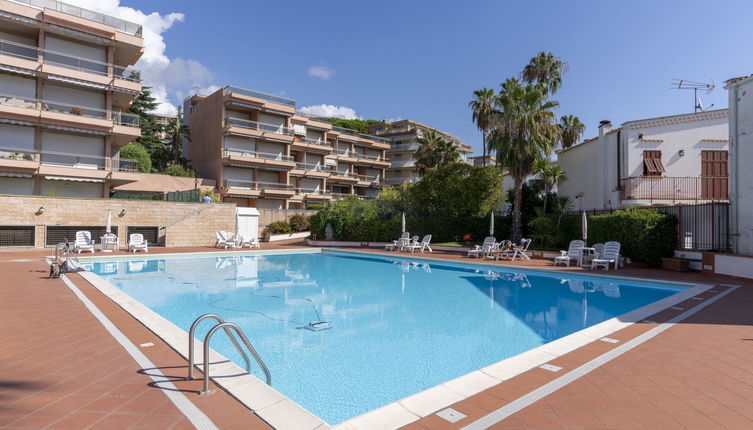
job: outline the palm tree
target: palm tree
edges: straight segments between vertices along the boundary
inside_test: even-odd
[[[532,58],[521,74],[521,78],[525,83],[539,85],[546,89],[549,94],[553,94],[560,88],[562,81],[562,73],[567,69],[567,64],[555,56],[551,52],[547,53],[542,51]]]
[[[459,153],[453,141],[444,139],[440,137],[432,130],[424,130],[421,137],[416,138],[416,142],[420,144],[414,155],[415,161],[415,166],[421,175],[425,174],[428,169],[441,167],[452,162],[456,162],[459,158]]]
[[[487,144],[488,134],[492,126],[493,118],[497,112],[494,106],[495,94],[493,89],[484,88],[473,92],[475,99],[468,103],[472,111],[472,119],[476,124],[478,128],[482,133],[483,142],[482,165],[486,168]]]
[[[585,126],[576,115],[565,115],[560,118],[561,140],[562,147],[566,149],[576,144],[585,130]]]
[[[509,78],[503,85],[495,103],[500,112],[490,137],[490,147],[496,151],[499,163],[508,170],[514,181],[514,193],[512,231],[513,240],[518,241],[521,237],[521,211],[522,187],[525,179],[532,171],[534,163],[537,159],[546,158],[551,154],[559,137],[559,130],[553,110],[559,103],[548,99],[546,89],[542,86],[529,84],[524,85],[514,78]]]
[[[175,118],[170,119],[167,124],[165,130],[167,133],[167,142],[170,152],[170,157],[173,162],[181,164],[183,158],[182,151],[182,147],[184,139],[190,142],[191,138],[190,128],[183,123],[182,111],[180,107],[179,107]]]
[[[548,159],[542,158],[535,161],[533,167],[533,172],[541,179],[544,184],[544,191],[545,191],[542,214],[546,214],[548,195],[552,189],[567,180],[565,172],[561,167],[553,163]]]

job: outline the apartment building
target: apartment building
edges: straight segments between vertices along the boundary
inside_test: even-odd
[[[576,199],[579,210],[607,209],[686,204],[728,200],[728,168],[727,163],[729,144],[728,109],[643,119],[625,122],[621,127],[613,127],[610,121],[601,121],[598,136],[557,152],[557,161],[568,179],[559,186],[559,194]]]
[[[108,197],[110,188],[138,179],[136,161],[119,158],[119,149],[140,135],[138,116],[124,112],[141,89],[140,72],[131,67],[143,53],[142,29],[140,25],[53,0],[0,0],[0,194],[52,195],[82,197]]]
[[[468,163],[472,165],[477,167],[490,166],[496,166],[496,155],[481,155],[479,156],[471,156],[467,157]]]
[[[390,185],[397,185],[411,183],[418,181],[420,176],[415,166],[415,159],[414,155],[419,146],[417,140],[427,130],[432,130],[440,137],[454,142],[460,154],[460,161],[469,162],[468,155],[474,151],[470,146],[462,144],[460,139],[448,133],[427,125],[412,120],[402,120],[388,123],[384,122],[369,126],[369,134],[387,139],[391,143],[388,151],[391,162],[387,172],[386,183]]]
[[[296,100],[233,86],[228,86],[208,95],[194,95],[184,100],[184,120],[191,130],[191,142],[186,142],[186,155],[201,177],[216,179],[223,201],[234,202],[239,206],[269,209],[302,209],[313,203],[319,203],[349,195],[367,198],[375,197],[383,184],[384,174],[390,162],[384,157],[391,144],[384,139],[333,126],[326,118],[311,118],[296,112]]]

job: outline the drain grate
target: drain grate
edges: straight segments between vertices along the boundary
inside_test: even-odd
[[[435,414],[441,418],[451,423],[455,423],[468,416],[452,408],[447,408],[440,411]]]

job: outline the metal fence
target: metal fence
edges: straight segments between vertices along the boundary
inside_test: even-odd
[[[713,252],[730,252],[729,221],[729,203],[723,202],[716,202],[691,205],[661,206],[648,207],[645,209],[655,209],[661,212],[673,215],[677,218],[677,249]],[[586,210],[586,215],[599,215],[612,213],[616,209]],[[572,215],[580,215],[580,212],[571,212]]]
[[[200,202],[200,189],[195,189],[193,190],[184,191],[168,192],[166,195],[166,200],[173,202]]]
[[[187,202],[196,203],[200,201],[201,193],[199,189],[194,189],[194,190],[170,192],[166,193],[156,192],[137,192],[115,191],[111,193],[110,197],[118,199],[151,200],[157,200],[175,202]]]

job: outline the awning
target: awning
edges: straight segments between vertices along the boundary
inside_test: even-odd
[[[0,11],[0,17],[7,18],[16,21],[23,22],[29,24],[39,24],[39,21],[11,13],[3,11]]]
[[[48,75],[49,79],[76,85],[93,88],[101,90],[112,90],[111,86],[82,80],[56,75]]]
[[[299,135],[305,136],[306,134],[306,128],[304,125],[298,124],[293,124],[293,128],[294,134]]]
[[[112,40],[102,37],[93,34],[72,29],[58,25],[54,24],[50,24],[50,28],[67,34],[74,35],[78,37],[93,40],[103,45],[109,44]]]
[[[250,109],[258,110],[262,110],[261,106],[244,103],[233,101],[230,102],[231,105]]]
[[[0,177],[4,177],[23,178],[32,178],[32,174],[25,173],[11,172],[0,172]]]
[[[49,129],[55,130],[72,133],[87,134],[104,136],[108,134],[107,132],[85,129],[81,128],[61,126],[52,124],[45,125]]]
[[[16,67],[5,65],[0,65],[0,70],[6,71],[19,74],[31,76],[36,76],[36,72],[32,70]]]
[[[0,118],[0,123],[7,124],[17,125],[26,126],[34,126],[33,122],[23,121],[17,120],[4,118]]]
[[[286,116],[293,116],[293,114],[289,112],[272,109],[268,108],[264,108],[263,111],[271,113]]]
[[[75,182],[85,182],[100,183],[104,183],[105,181],[104,179],[90,178],[75,177],[57,176],[44,176],[44,180],[64,181]]]

